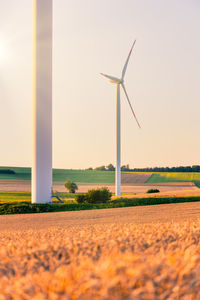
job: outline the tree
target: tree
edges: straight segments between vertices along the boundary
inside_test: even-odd
[[[110,164],[106,166],[106,169],[109,171],[115,171],[115,167],[111,164]]]
[[[76,184],[77,183],[72,182],[70,179],[66,179],[65,185],[64,185],[69,192],[70,193],[75,193],[78,188]]]
[[[129,164],[121,166],[121,171],[130,171]]]
[[[10,169],[0,169],[0,174],[16,174],[15,171],[14,171]]]

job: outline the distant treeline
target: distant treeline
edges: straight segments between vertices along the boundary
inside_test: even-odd
[[[134,169],[129,168],[129,165],[123,165],[121,168],[122,171],[127,172],[200,172],[200,165],[187,166],[171,167],[162,167],[144,168],[132,168]],[[94,168],[88,168],[87,170],[106,171],[115,171],[115,167],[111,164],[110,164],[106,166],[103,166],[97,167],[93,169]]]
[[[15,174],[15,172],[13,170],[9,169],[0,169],[0,174]]]
[[[187,166],[171,167],[162,167],[146,168],[135,168],[130,171],[141,172],[200,172],[200,167],[199,165],[195,165],[193,166]]]

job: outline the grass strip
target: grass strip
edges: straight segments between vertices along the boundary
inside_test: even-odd
[[[176,198],[148,198],[140,199],[136,198],[130,199],[122,198],[115,200],[109,201],[108,203],[88,204],[89,203],[82,204],[78,204],[72,203],[68,204],[64,203],[63,204],[59,203],[59,204],[55,203],[37,204],[32,204],[25,202],[17,203],[4,203],[0,204],[0,215],[13,214],[41,213],[50,212],[73,211],[87,210],[98,209],[112,208],[127,207],[138,206],[153,205],[164,204],[177,203],[192,202],[196,202],[200,201],[200,197],[178,197]]]

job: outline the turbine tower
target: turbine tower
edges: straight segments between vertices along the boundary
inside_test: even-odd
[[[33,154],[32,177],[32,203],[43,203],[52,201],[52,0],[33,0],[33,80]]]
[[[116,196],[120,196],[121,194],[121,114],[120,91],[120,87],[121,85],[123,89],[128,102],[134,117],[139,127],[140,128],[141,128],[134,111],[133,109],[126,90],[124,83],[124,79],[128,63],[134,46],[136,42],[136,40],[135,39],[132,46],[122,71],[121,79],[105,74],[101,73],[100,74],[104,76],[109,79],[110,79],[110,82],[116,84],[117,88],[116,110],[116,159],[115,180],[115,192]]]

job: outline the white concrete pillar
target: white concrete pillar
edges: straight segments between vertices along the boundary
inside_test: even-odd
[[[116,161],[115,180],[115,192],[116,196],[120,196],[121,194],[121,113],[120,94],[120,86],[121,85],[117,84],[117,90],[116,109]]]
[[[33,73],[33,152],[32,175],[32,203],[44,203],[52,201],[51,195],[52,187],[52,0],[33,0],[34,5],[33,20]]]

